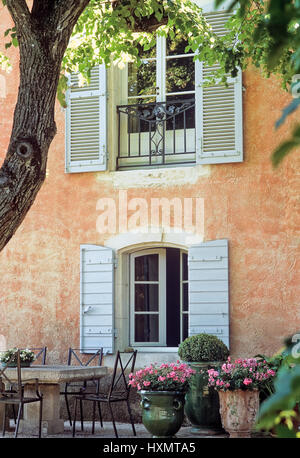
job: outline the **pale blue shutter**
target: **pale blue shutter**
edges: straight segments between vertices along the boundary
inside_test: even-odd
[[[193,335],[201,333],[206,333],[216,335],[229,347],[229,283],[228,260],[228,239],[205,242],[190,247],[188,255],[189,283],[189,335]]]
[[[106,122],[106,72],[105,65],[95,66],[91,71],[90,85],[86,86],[80,87],[78,83],[78,77],[76,73],[69,76],[69,86],[66,99],[67,103],[66,116],[66,173],[105,171],[107,167],[107,161]]]
[[[94,245],[81,245],[80,250],[80,258],[81,262],[80,277],[80,344],[83,349],[99,347],[103,347],[105,353],[113,353],[114,328],[114,254],[112,249],[106,247]]]
[[[210,164],[239,162],[243,162],[243,137],[242,106],[242,74],[240,70],[236,78],[227,77],[228,87],[216,84],[215,86],[204,87],[203,83],[207,77],[211,74],[213,67],[205,66],[205,63],[196,60],[195,67],[196,129],[196,155],[198,164]],[[210,13],[206,15],[207,20],[218,35],[223,35],[226,31],[224,24],[231,15],[225,11]]]

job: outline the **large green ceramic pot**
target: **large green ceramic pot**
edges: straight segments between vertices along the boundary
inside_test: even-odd
[[[185,398],[185,413],[192,425],[192,432],[199,433],[204,429],[213,429],[217,431],[223,431],[219,410],[219,401],[218,392],[212,387],[208,387],[207,382],[207,377],[200,371],[205,371],[220,364],[219,362],[185,362],[193,369],[197,372],[190,378],[190,386]]]
[[[140,393],[142,399],[140,404],[142,408],[142,421],[146,429],[156,438],[158,437],[162,438],[173,437],[180,428],[183,422],[184,416],[184,405],[185,401],[183,393],[175,391],[150,391],[142,390]]]

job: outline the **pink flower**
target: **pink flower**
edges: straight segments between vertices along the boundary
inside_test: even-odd
[[[143,384],[144,386],[148,386],[152,384],[151,383],[150,381],[144,381]]]
[[[243,384],[247,385],[246,386],[252,383],[252,380],[248,378],[245,378],[243,382]]]
[[[163,376],[159,376],[158,379],[159,381],[163,381],[167,378]]]

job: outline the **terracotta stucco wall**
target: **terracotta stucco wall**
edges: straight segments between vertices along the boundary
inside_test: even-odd
[[[50,149],[47,178],[34,204],[22,225],[0,256],[1,323],[0,332],[8,346],[34,346],[47,345],[49,349],[49,361],[65,361],[68,347],[79,345],[79,246],[83,243],[103,244],[112,234],[99,234],[96,229],[98,199],[109,196],[118,199],[120,189],[128,190],[128,198],[143,197],[149,202],[152,197],[200,197],[204,199],[204,240],[228,238],[230,245],[230,307],[231,350],[233,355],[252,356],[258,352],[271,354],[281,346],[283,337],[300,330],[299,279],[299,152],[295,152],[275,171],[271,168],[270,155],[275,146],[288,135],[295,119],[291,117],[278,131],[274,132],[274,124],[289,99],[275,79],[263,80],[256,71],[249,70],[243,75],[244,93],[244,141],[245,161],[239,164],[225,164],[201,167],[195,175],[195,169],[149,172],[144,187],[142,174],[133,175],[128,172],[106,173],[64,174],[64,112],[57,104],[56,117],[58,132]],[[7,75],[1,71],[6,83],[5,92],[0,92],[0,159],[2,160],[8,143],[18,85],[17,50],[11,50],[14,73]],[[7,28],[9,19],[1,14],[5,21],[0,27],[0,35]]]

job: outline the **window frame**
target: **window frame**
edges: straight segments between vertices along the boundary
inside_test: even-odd
[[[141,351],[177,351],[179,347],[168,347],[166,343],[167,339],[166,331],[167,327],[167,287],[166,278],[167,274],[166,257],[166,251],[168,247],[154,247],[129,253],[129,316],[129,345]],[[160,338],[158,343],[152,342],[136,342],[134,339],[135,314],[134,305],[134,287],[136,283],[134,279],[134,263],[136,258],[142,256],[150,255],[153,254],[159,254],[159,278],[158,282],[159,286],[159,297],[161,301],[162,308],[158,311],[159,319],[159,334]],[[189,308],[185,313],[183,310],[183,284],[188,282],[190,280],[183,280],[183,254],[188,255],[188,250],[180,248],[177,248],[180,254],[180,270],[179,274],[180,282],[180,342],[183,342],[183,336],[182,321],[183,313],[189,315]],[[140,283],[146,283],[148,282],[141,281]],[[149,284],[154,282],[148,281]]]

